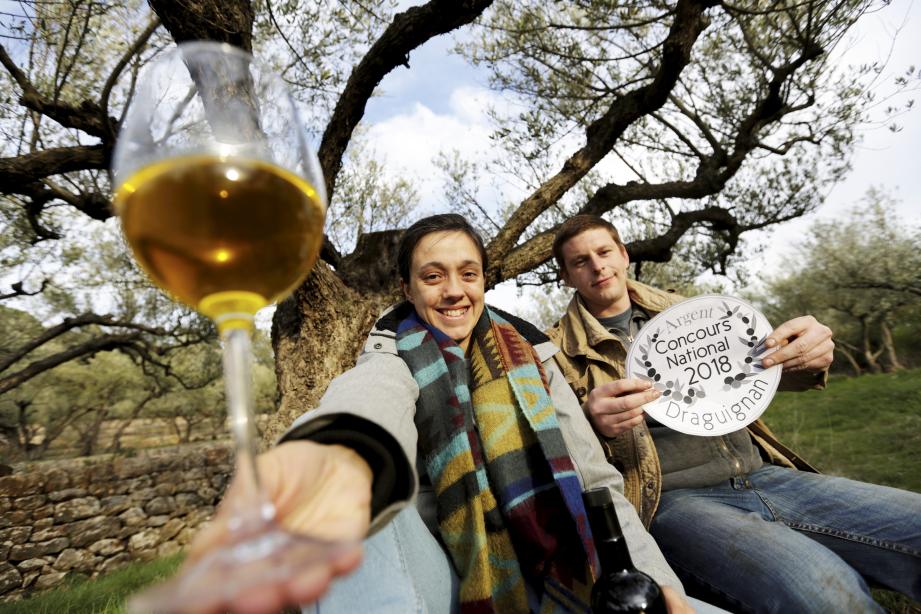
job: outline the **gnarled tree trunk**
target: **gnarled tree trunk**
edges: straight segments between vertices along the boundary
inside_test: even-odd
[[[293,296],[279,304],[273,321],[272,341],[275,352],[279,398],[278,411],[266,426],[263,441],[273,441],[302,412],[315,406],[331,379],[353,365],[360,351],[362,341],[381,311],[399,297],[395,265],[395,250],[401,231],[385,231],[361,236],[354,252],[343,258],[323,250],[335,269],[321,259]],[[431,0],[428,4],[400,13],[355,68],[328,124],[318,153],[327,183],[327,191],[331,196],[343,153],[374,89],[383,77],[395,67],[406,63],[409,52],[433,37],[470,22],[482,13],[493,0]],[[225,41],[251,50],[254,8],[250,0],[196,0],[190,13],[182,0],[151,0],[150,4],[175,40],[208,39]]]
[[[382,310],[397,299],[396,287],[389,291],[362,291],[349,287],[325,262],[320,262],[293,296],[278,305],[272,327],[272,342],[275,350],[276,370],[280,400],[276,414],[267,424],[264,441],[274,441],[297,416],[316,405],[331,380],[354,364],[360,352],[363,340]]]
[[[856,359],[853,352],[857,350],[855,347],[840,340],[836,340],[835,351],[845,357],[854,372],[854,376],[858,376],[862,375],[863,371]]]
[[[883,349],[886,360],[885,372],[893,372],[903,370],[904,366],[899,361],[895,348],[891,330],[884,319],[880,323],[882,349]]]
[[[862,316],[858,319],[860,320],[862,334],[861,337],[861,355],[866,364],[869,371],[875,374],[883,371],[877,359],[883,350],[874,350],[870,332],[870,324],[868,316]]]

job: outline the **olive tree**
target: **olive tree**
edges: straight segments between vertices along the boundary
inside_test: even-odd
[[[627,244],[635,263],[668,261],[678,249],[690,248],[699,265],[724,271],[743,247],[743,234],[803,215],[820,204],[824,186],[842,176],[870,95],[875,67],[839,72],[830,61],[831,53],[858,19],[886,3],[869,0],[702,0],[544,3],[531,1],[433,0],[399,11],[391,1],[150,0],[151,15],[135,2],[111,6],[68,0],[56,4],[35,3],[22,27],[18,55],[0,46],[4,91],[16,92],[3,101],[7,144],[0,162],[0,188],[8,220],[38,244],[55,240],[78,222],[54,216],[62,209],[101,221],[109,217],[107,168],[119,122],[143,64],[171,40],[215,39],[261,53],[276,66],[311,110],[333,219],[341,219],[349,206],[368,206],[342,197],[369,198],[358,182],[344,190],[352,163],[346,153],[376,89],[388,73],[412,68],[412,53],[436,37],[455,34],[459,52],[490,74],[492,86],[517,102],[518,114],[495,113],[495,157],[480,172],[517,181],[525,197],[483,203],[464,159],[446,163],[450,206],[473,216],[488,238],[487,284],[545,274],[553,232],[565,216],[580,212],[643,220],[649,230]],[[347,251],[329,236],[317,265],[293,296],[278,306],[273,326],[280,404],[274,431],[316,400],[330,379],[353,363],[363,336],[383,307],[398,298],[393,259],[402,223],[389,221],[357,236]],[[41,280],[13,279],[7,295],[37,291]]]

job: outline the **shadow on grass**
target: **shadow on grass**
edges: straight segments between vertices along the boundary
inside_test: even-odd
[[[144,563],[133,563],[104,576],[90,580],[78,575],[64,581],[64,585],[52,590],[24,600],[0,604],[0,614],[26,613],[33,614],[90,614],[121,614],[125,612],[125,601],[132,594],[145,586],[167,578],[176,571],[182,560],[182,554]]]

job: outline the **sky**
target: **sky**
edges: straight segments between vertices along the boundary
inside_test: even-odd
[[[490,127],[485,111],[486,103],[507,104],[500,94],[489,89],[485,76],[455,55],[444,55],[454,45],[450,37],[440,37],[410,55],[411,71],[399,67],[382,81],[379,96],[370,101],[365,119],[370,146],[393,173],[411,176],[419,188],[422,209],[427,212],[445,210],[440,174],[430,162],[442,148],[457,149],[466,159],[481,159],[488,150]],[[898,211],[903,220],[921,220],[921,114],[916,110],[896,119],[902,130],[894,133],[884,126],[862,129],[862,141],[855,151],[852,172],[829,192],[825,202],[815,213],[775,227],[770,233],[748,234],[748,240],[767,246],[762,254],[748,263],[749,270],[777,274],[813,220],[840,217],[872,186],[882,188],[900,200]],[[888,67],[880,80],[886,92],[893,77],[914,63],[917,71],[921,61],[921,0],[893,0],[890,6],[874,14],[864,16],[835,53],[842,67],[889,58]],[[489,303],[518,312],[525,297],[519,297],[513,282],[506,282],[486,295]]]

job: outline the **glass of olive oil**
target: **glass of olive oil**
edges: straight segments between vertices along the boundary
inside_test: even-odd
[[[224,610],[250,588],[282,581],[323,557],[334,556],[337,546],[290,533],[276,525],[274,508],[261,491],[256,470],[251,381],[251,332],[256,311],[286,296],[301,283],[314,264],[322,243],[326,204],[324,181],[317,159],[308,146],[302,120],[282,80],[243,51],[225,44],[199,42],[183,44],[163,55],[143,72],[125,117],[113,155],[114,207],[133,255],[152,280],[174,298],[214,320],[222,338],[229,422],[236,446],[236,487],[244,490],[230,522],[235,535],[228,546],[205,557],[174,579],[137,597],[130,606],[137,611]]]

